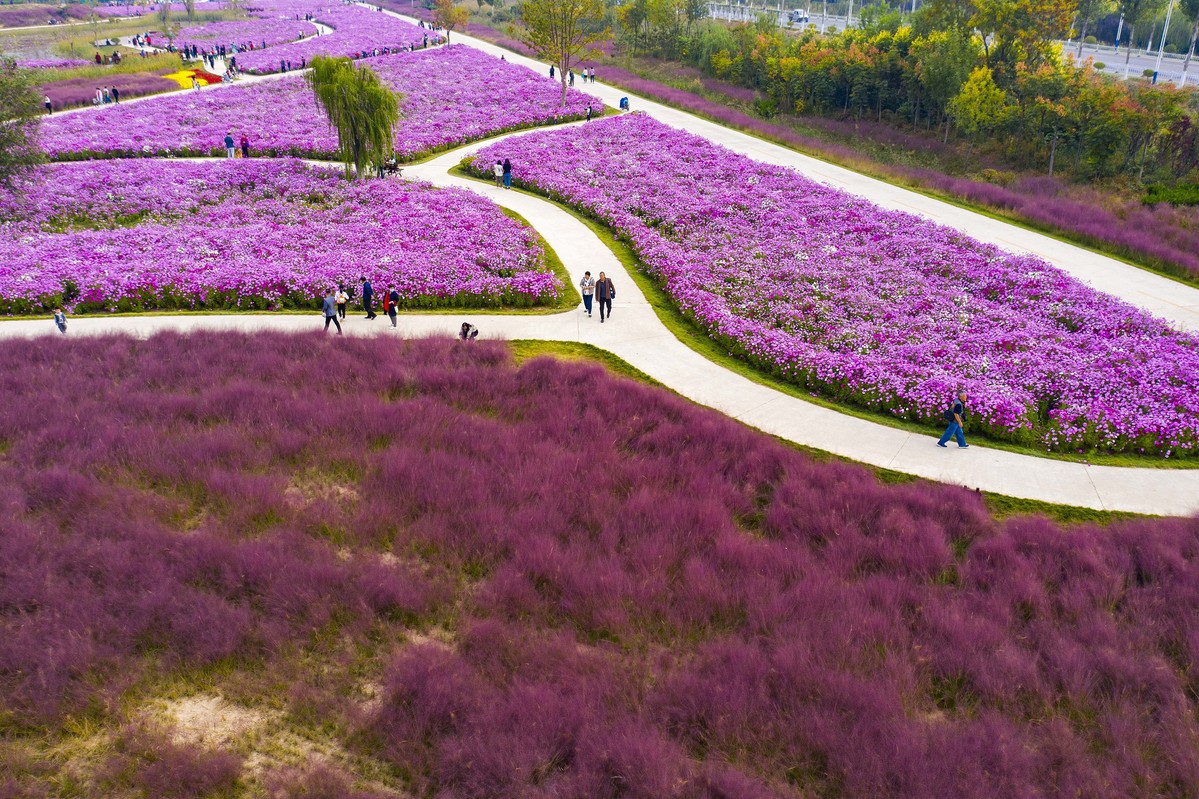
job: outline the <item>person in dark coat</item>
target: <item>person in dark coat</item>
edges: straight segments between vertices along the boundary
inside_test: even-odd
[[[362,284],[362,302],[364,310],[366,314],[365,318],[369,320],[375,319],[376,315],[373,309],[373,298],[374,294],[373,289],[369,281],[364,276],[361,280]]]
[[[385,299],[385,303],[387,314],[390,320],[392,328],[397,328],[397,320],[398,304],[400,297],[397,290],[392,285]]]
[[[604,272],[600,272],[598,279],[595,284],[595,299],[598,304],[602,324],[605,320],[605,309],[607,312],[607,316],[610,318],[612,314],[612,301],[615,296],[615,292],[614,285],[611,279],[606,277]]]

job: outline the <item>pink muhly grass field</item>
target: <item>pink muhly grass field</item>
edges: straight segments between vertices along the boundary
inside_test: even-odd
[[[63,81],[52,82],[39,87],[38,91],[50,98],[53,110],[58,111],[69,107],[92,105],[96,89],[104,86],[115,87],[119,90],[122,99],[174,91],[179,91],[179,86],[176,82],[160,76],[141,73],[116,74],[109,78],[75,78]],[[87,118],[91,125],[96,125],[96,118]]]
[[[289,712],[318,719],[350,753],[388,762],[398,792],[418,796],[831,797],[1186,796],[1199,790],[1199,570],[1199,521],[1160,520],[1065,528],[1039,517],[995,521],[971,492],[927,483],[884,485],[863,468],[814,460],[715,413],[587,364],[535,359],[516,369],[502,343],[206,333],[149,338],[44,338],[0,344],[0,708],[13,722],[48,730],[87,707],[95,723],[124,724],[123,708],[153,669],[180,670],[218,662],[254,663],[290,687]],[[142,792],[169,784],[168,761],[217,791],[243,767],[224,750],[192,754],[127,733]],[[377,652],[354,672],[379,687],[369,704],[334,682],[350,663],[320,663],[315,677],[286,659],[295,646],[330,638]],[[311,778],[331,796],[351,795],[342,777],[320,771]]]

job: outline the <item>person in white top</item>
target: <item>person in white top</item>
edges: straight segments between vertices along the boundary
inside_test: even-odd
[[[590,271],[586,271],[580,283],[580,288],[583,298],[585,310],[589,318],[592,314],[592,307],[595,284],[594,280],[591,276]]]
[[[493,167],[493,172],[496,187],[500,187],[503,176],[503,165],[502,161],[498,160]]]

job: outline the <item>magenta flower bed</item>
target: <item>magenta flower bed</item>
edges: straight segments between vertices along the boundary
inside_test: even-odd
[[[997,436],[1059,449],[1093,448],[1172,455],[1193,453],[1199,445],[1199,341],[1120,301],[1094,291],[1037,258],[1009,254],[913,216],[884,210],[782,168],[761,164],[639,115],[595,122],[580,129],[535,133],[483,149],[473,162],[482,171],[499,156],[512,159],[518,180],[599,217],[627,238],[687,316],[752,361],[825,395],[906,418],[936,422],[957,387],[969,391],[975,427]]]
[[[336,132],[325,121],[301,75],[253,84],[179,93],[167,98],[121,108],[104,108],[96,114],[47,119],[42,128],[41,145],[53,159],[175,154],[188,155],[222,154],[222,140],[228,131],[247,134],[255,152],[332,158],[337,150]],[[401,158],[410,158],[502,132],[583,117],[590,99],[579,91],[569,91],[567,108],[559,108],[560,90],[557,84],[526,69],[457,45],[433,50],[379,57],[365,61],[387,84],[402,94],[402,118],[396,130],[396,150]]]
[[[293,14],[314,13],[317,21],[333,28],[333,33],[258,51],[238,55],[238,65],[243,71],[259,74],[279,72],[281,59],[291,61],[294,68],[298,68],[302,59],[307,62],[317,55],[345,56],[359,58],[382,53],[386,47],[392,52],[422,47],[427,36],[429,44],[436,44],[441,39],[432,33],[387,14],[356,5],[338,5],[314,11],[310,3],[272,3],[268,10],[273,13]]]
[[[542,251],[534,233],[472,193],[392,180],[349,183],[337,172],[309,167],[299,162],[253,159],[199,163],[152,162],[144,160],[88,162],[47,166],[16,195],[0,195],[0,217],[9,221],[0,230],[0,308],[9,313],[43,312],[62,302],[82,310],[153,308],[246,308],[309,307],[339,284],[356,287],[360,276],[369,276],[380,290],[394,284],[407,306],[463,306],[530,305],[552,301],[562,286],[544,267]]]
[[[958,178],[924,168],[891,164],[883,168],[884,174],[975,203],[1010,212],[1044,229],[1063,232],[1085,242],[1113,248],[1135,260],[1148,260],[1160,269],[1193,282],[1199,280],[1199,224],[1192,209],[1113,202],[1111,196],[1043,177],[1019,180],[1007,187],[968,178]],[[852,165],[861,159],[861,152],[851,146],[800,134],[786,124],[766,121],[692,93],[649,80],[607,63],[601,67],[600,80],[606,75],[615,84],[642,95],[810,152],[828,154]],[[805,116],[803,124],[818,127],[850,143],[865,130],[870,140],[917,150],[939,149],[939,145],[921,136],[903,133],[886,123],[871,123],[869,119],[844,121]],[[743,102],[751,102],[755,92],[706,78],[704,87]]]
[[[517,369],[500,343],[214,333],[135,340],[50,338],[0,343],[0,505],[0,608],[0,708],[13,723],[36,725],[86,713],[99,728],[126,720],[158,684],[178,697],[197,667],[221,662],[215,681],[237,686],[237,702],[279,708],[316,720],[354,756],[385,760],[402,778],[373,795],[435,797],[644,797],[648,799],[897,799],[1190,796],[1199,788],[1199,572],[1199,521],[1176,519],[1063,529],[1040,517],[995,521],[971,492],[926,483],[886,487],[860,467],[817,462],[712,411],[588,365],[537,359]],[[86,768],[48,756],[29,768],[29,789],[56,768]],[[23,766],[40,740],[29,740],[8,762]],[[346,788],[286,795],[358,797]],[[335,646],[333,657],[314,657],[306,644]],[[365,680],[379,685],[370,703],[360,692]]]
[[[195,45],[202,49],[222,45],[236,45],[240,48],[252,42],[255,48],[261,48],[264,41],[268,47],[296,41],[298,37],[308,37],[316,34],[317,29],[312,23],[302,20],[271,18],[265,17],[234,21],[209,22],[199,25],[190,25],[181,29],[175,39],[176,47]],[[248,53],[236,53],[239,64]]]
[[[56,5],[22,3],[14,5],[0,5],[0,28],[10,28],[47,25],[52,18],[57,24],[83,18],[92,10],[81,4],[63,8]]]
[[[43,58],[41,59],[17,59],[17,66],[28,69],[63,69],[89,65],[93,63],[89,61],[81,59]]]

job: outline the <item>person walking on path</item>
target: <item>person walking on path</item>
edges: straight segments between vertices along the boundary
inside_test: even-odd
[[[235,143],[231,133],[227,133],[226,137],[224,137],[224,142],[228,159],[233,159],[235,156]]]
[[[555,75],[555,66],[551,64],[549,70],[549,75],[550,79],[554,79]]]
[[[966,448],[970,445],[965,442],[963,428],[966,411],[965,403],[967,396],[965,391],[960,391],[957,397],[944,414],[948,426],[938,442],[939,447],[947,447],[946,443],[951,437],[956,438],[959,448]]]
[[[57,308],[55,311],[53,316],[55,324],[60,333],[61,334],[65,335],[67,331],[67,320],[64,312],[62,308]]]
[[[503,162],[498,159],[493,167],[493,175],[495,179],[495,186],[500,188],[504,172]]]
[[[595,282],[591,275],[590,271],[586,271],[579,285],[583,299],[584,307],[588,317],[592,317],[593,298],[595,287]]]
[[[52,114],[52,103],[51,99],[48,94],[44,95],[44,99],[43,103],[47,114],[48,115]]]
[[[502,175],[504,188],[509,189],[511,188],[512,174],[512,165],[509,159],[505,158],[502,165]]]
[[[366,315],[365,319],[372,320],[376,318],[373,308],[373,289],[369,281],[364,276],[362,279],[362,303]]]
[[[112,99],[114,104],[119,104],[120,100],[119,101],[120,95],[119,89],[114,85],[111,89],[111,93]]]
[[[343,286],[339,285],[335,297],[337,314],[343,321],[346,317],[346,309],[349,297]]]
[[[611,279],[606,277],[604,272],[600,272],[599,277],[595,285],[595,296],[599,303],[599,310],[602,324],[605,320],[605,308],[607,311],[607,316],[610,318],[612,314],[612,301],[615,297],[615,292],[614,285]]]
[[[240,139],[240,147],[243,158],[249,158],[249,142],[246,134],[242,132]]]
[[[400,298],[398,292],[393,286],[389,286],[389,290],[384,300],[387,313],[393,329],[397,327],[397,321],[398,303]]]
[[[325,319],[324,329],[327,334],[327,332],[331,321],[336,327],[338,335],[342,335],[342,329],[337,317],[337,307],[336,296],[332,294],[323,299],[322,307]]]
[[[586,115],[586,120],[589,121],[592,119],[593,109],[592,111],[592,106],[588,103]]]

